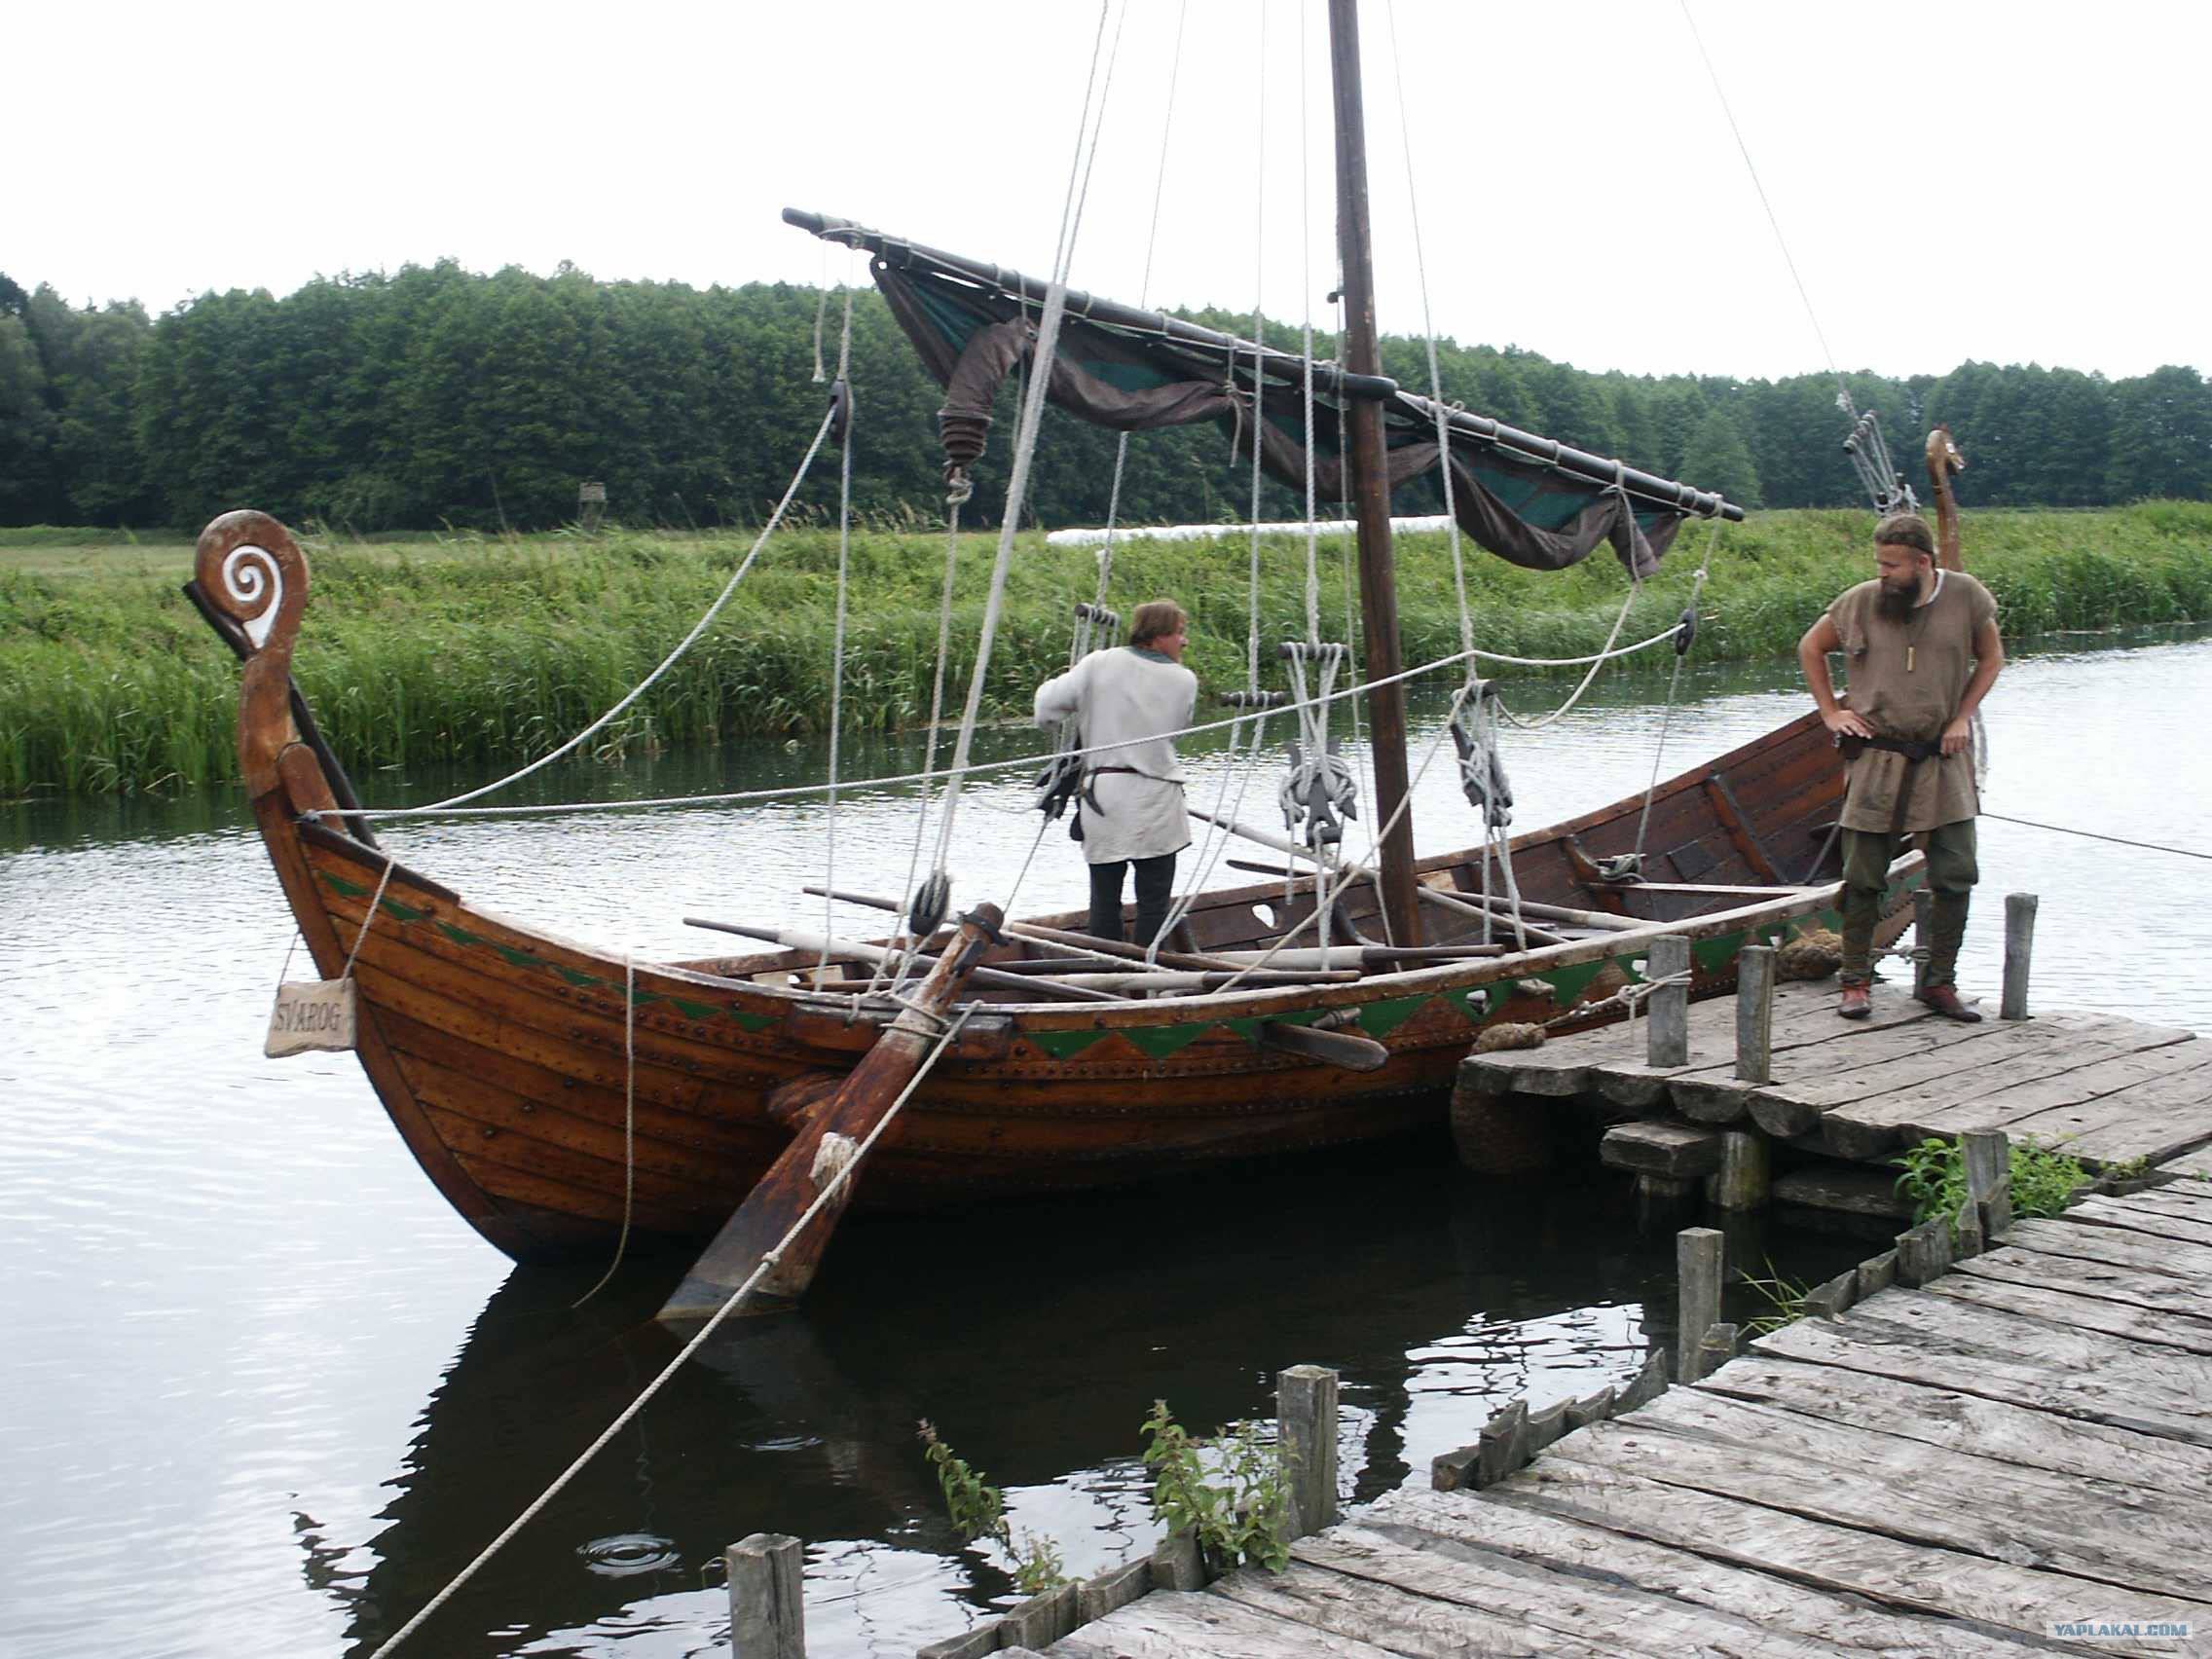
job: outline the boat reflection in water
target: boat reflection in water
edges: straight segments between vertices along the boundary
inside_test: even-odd
[[[1361,1497],[1424,1478],[1429,1457],[1470,1440],[1488,1413],[1517,1392],[1544,1401],[1630,1375],[1646,1351],[1642,1303],[1672,1297],[1668,1253],[1638,1236],[1609,1185],[1536,1188],[1483,1181],[1457,1170],[1445,1137],[1421,1133],[1364,1151],[1269,1161],[1222,1179],[934,1217],[855,1218],[801,1312],[725,1325],[631,1425],[424,1630],[424,1651],[486,1656],[546,1651],[707,1652],[727,1636],[719,1552],[751,1531],[786,1531],[806,1540],[810,1653],[910,1652],[1013,1592],[1006,1573],[954,1536],[914,1431],[923,1417],[1006,1494],[1014,1526],[1058,1541],[1070,1573],[1088,1574],[1151,1546],[1139,1425],[1158,1396],[1194,1431],[1271,1414],[1274,1371],[1307,1360],[1343,1371],[1346,1476]],[[301,1524],[311,1577],[349,1603],[350,1639],[364,1653],[407,1620],[549,1483],[679,1350],[652,1315],[687,1260],[682,1252],[633,1261],[596,1299],[571,1311],[596,1270],[520,1267],[493,1297],[425,1411],[362,1574],[350,1576]]]

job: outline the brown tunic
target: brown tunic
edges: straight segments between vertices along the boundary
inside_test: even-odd
[[[1884,737],[1936,743],[1957,710],[1976,664],[1972,643],[1981,626],[1996,616],[1995,601],[1983,585],[1963,571],[1947,571],[1934,599],[1900,622],[1877,614],[1878,579],[1850,588],[1828,608],[1846,657],[1847,704]],[[1903,756],[1869,748],[1852,764],[1841,825],[1852,830],[1888,831],[1894,825],[1899,789],[1911,777],[1902,829],[1921,831],[1974,817],[1979,810],[1972,756],[1966,752],[1914,764]]]

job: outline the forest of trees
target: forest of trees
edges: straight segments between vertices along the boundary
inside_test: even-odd
[[[780,283],[699,290],[679,284],[601,281],[568,267],[545,278],[512,268],[488,276],[447,264],[314,281],[281,300],[262,290],[208,294],[156,318],[132,302],[82,309],[0,276],[0,523],[187,528],[238,504],[360,532],[439,526],[539,529],[574,519],[579,480],[603,479],[616,519],[672,526],[757,522],[780,493],[826,404],[814,381],[816,291]],[[2091,506],[2153,497],[2212,499],[2212,385],[2194,367],[2172,366],[2118,382],[2073,370],[1969,362],[1943,375],[1848,377],[1858,407],[1876,410],[1910,481],[1920,484],[1920,434],[1944,422],[1971,463],[1960,494],[1973,505]],[[1439,343],[1445,397],[1500,420],[1761,507],[1851,505],[1863,499],[1840,445],[1847,428],[1832,377],[1811,374],[1775,382],[1586,373],[1530,351]],[[854,309],[855,500],[868,514],[937,511],[936,388],[871,290]],[[1240,517],[1246,487],[1219,430],[1202,427],[1137,435],[1122,500],[1125,523]],[[1033,498],[1042,524],[1098,522],[1106,511],[1114,435],[1067,422],[1049,423]],[[1421,342],[1388,337],[1384,369],[1415,389],[1428,383]],[[1195,312],[1194,319],[1243,334],[1249,318]],[[838,306],[832,302],[825,350],[834,361]],[[1294,511],[1284,492],[1265,510]]]

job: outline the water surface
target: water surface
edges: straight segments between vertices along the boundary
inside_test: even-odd
[[[0,805],[0,988],[15,1018],[0,1059],[0,1249],[5,1249],[0,1618],[11,1654],[337,1655],[364,1651],[414,1612],[562,1469],[676,1349],[649,1318],[684,1263],[642,1259],[583,1309],[568,1308],[598,1272],[515,1272],[450,1212],[407,1156],[349,1055],[262,1060],[259,1039],[292,932],[240,799],[230,790],[185,800]],[[847,1222],[805,1313],[731,1332],[690,1369],[407,1649],[444,1655],[714,1653],[726,1642],[726,1597],[709,1569],[723,1545],[756,1530],[806,1539],[811,1651],[837,1659],[911,1652],[1009,1593],[1003,1572],[950,1535],[911,1430],[924,1416],[1006,1490],[1017,1525],[1055,1536],[1080,1573],[1150,1547],[1137,1425],[1160,1395],[1194,1428],[1267,1414],[1273,1370],[1307,1360],[1343,1369],[1346,1491],[1363,1497],[1414,1480],[1515,1392],[1544,1401],[1626,1376],[1664,1324],[1671,1252],[1628,1225],[1618,1184],[1590,1172],[1538,1192],[1464,1176],[1442,1138],[1252,1167],[1197,1184],[917,1220]],[[824,907],[798,891],[830,868],[826,804],[807,800],[467,826],[390,826],[386,842],[410,865],[524,922],[657,956],[715,952],[685,914],[822,926]],[[2212,641],[2185,638],[2042,651],[2014,662],[1992,703],[1991,812],[2212,851],[2212,797],[2197,729],[2212,699]],[[2202,863],[1985,819],[1983,899],[1961,977],[1995,996],[2002,893],[2038,892],[2037,999],[2201,1025],[2200,969],[2212,940]],[[1669,773],[1799,714],[1806,699],[1781,668],[1692,672],[1669,719],[1663,676],[1609,682],[1555,725],[1505,739],[1523,825],[1543,824],[1643,788],[1663,721]],[[1004,898],[1035,847],[1015,903],[1029,911],[1083,903],[1079,856],[1056,827],[1040,845],[1019,772],[973,791],[958,825],[959,899]],[[820,777],[819,752],[770,745],[543,775],[538,797],[676,795]],[[903,892],[913,836],[911,792],[857,790],[839,803],[836,879],[861,891]],[[1424,851],[1475,839],[1446,743],[1416,793]],[[1246,778],[1214,743],[1192,746],[1194,802],[1245,793],[1241,817],[1270,823],[1276,765]],[[1835,1271],[1862,1246],[1751,1232],[1737,1252],[1807,1276]],[[432,798],[464,779],[379,773],[356,780],[372,804]],[[908,770],[913,745],[848,746],[853,772]],[[1538,715],[1567,688],[1538,681],[1508,688],[1516,708]],[[1416,706],[1417,767],[1443,712],[1432,698]],[[996,732],[986,750],[1026,753],[1031,734]],[[839,906],[836,929],[872,930],[869,914]]]

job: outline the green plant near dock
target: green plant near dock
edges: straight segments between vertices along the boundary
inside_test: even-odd
[[[926,1456],[937,1474],[950,1521],[966,1542],[986,1538],[996,1541],[1014,1561],[1014,1582],[1024,1596],[1044,1593],[1068,1582],[1059,1546],[1050,1538],[1027,1532],[1015,1533],[1005,1513],[1001,1489],[990,1485],[940,1439],[931,1422],[919,1424]]]
[[[1807,1282],[1790,1279],[1777,1272],[1770,1258],[1764,1263],[1768,1276],[1762,1278],[1746,1272],[1742,1274],[1744,1282],[1767,1304],[1769,1310],[1746,1322],[1745,1330],[1748,1336],[1767,1335],[1794,1323],[1805,1315],[1805,1300],[1813,1287]]]
[[[353,774],[428,762],[507,765],[544,755],[621,698],[689,631],[752,545],[750,535],[610,529],[604,536],[452,535],[362,540],[330,533],[304,535],[314,582],[294,669],[333,748]],[[91,794],[193,787],[233,778],[238,669],[177,590],[192,565],[184,540],[62,544],[0,532],[0,798],[42,791]],[[660,745],[820,733],[829,704],[837,536],[802,526],[775,537],[700,642],[592,753],[607,761]],[[1998,596],[2009,640],[2058,630],[2212,618],[2212,503],[2156,502],[2097,513],[1983,512],[1969,517],[1969,563]],[[1869,570],[1864,512],[1764,513],[1720,535],[1694,656],[1701,662],[1788,657],[1809,619]],[[851,729],[896,730],[928,719],[943,556],[941,535],[888,523],[853,537],[843,717]],[[1566,572],[1527,571],[1468,546],[1463,554],[1475,638],[1482,648],[1526,657],[1570,656],[1602,646],[1629,590],[1618,563],[1604,549]],[[1160,594],[1179,596],[1195,614],[1190,662],[1210,688],[1241,682],[1246,624],[1243,546],[1133,539],[1117,546],[1112,599],[1123,606]],[[1014,562],[985,711],[995,717],[1023,713],[1033,685],[1064,665],[1072,605],[1095,592],[1095,553],[1022,535]],[[1400,538],[1398,591],[1405,661],[1434,661],[1459,648],[1450,545],[1437,534]],[[1695,524],[1633,600],[1623,638],[1645,638],[1672,625],[1690,591],[1707,531]],[[1262,638],[1303,634],[1303,539],[1269,536],[1261,545]],[[970,537],[956,590],[950,684],[964,687],[989,579],[989,537]],[[1343,538],[1323,543],[1325,614],[1339,630],[1346,613]],[[1658,701],[1672,657],[1662,649],[1612,673],[1646,675]]]
[[[1940,1214],[1955,1227],[1956,1215],[1969,1195],[1962,1143],[1930,1136],[1892,1161],[1901,1168],[1896,1190],[1913,1202],[1916,1225]],[[2009,1164],[2011,1211],[2017,1217],[2046,1217],[2061,1214],[2077,1191],[2092,1179],[2078,1160],[2056,1148],[2024,1138],[2011,1144]]]
[[[1175,1420],[1164,1401],[1158,1401],[1142,1427],[1147,1439],[1142,1461],[1153,1477],[1151,1511],[1169,1534],[1188,1533],[1194,1538],[1212,1577],[1247,1564],[1280,1573],[1288,1564],[1288,1483],[1282,1448],[1264,1440],[1253,1423],[1235,1424],[1211,1439],[1197,1439]],[[1062,1549],[1053,1539],[1014,1530],[1005,1513],[1003,1493],[946,1445],[930,1422],[919,1424],[926,1456],[937,1475],[950,1521],[965,1541],[994,1540],[1013,1561],[1014,1585],[1025,1595],[1041,1594],[1068,1582]]]
[[[1152,1510],[1171,1533],[1187,1530],[1194,1535],[1210,1571],[1217,1575],[1243,1564],[1280,1573],[1288,1564],[1287,1515],[1288,1484],[1281,1446],[1263,1442],[1254,1424],[1236,1424],[1210,1441],[1195,1441],[1172,1418],[1165,1401],[1159,1401],[1143,1427],[1148,1439],[1143,1460],[1154,1476]]]

